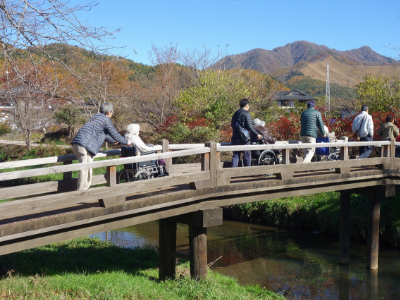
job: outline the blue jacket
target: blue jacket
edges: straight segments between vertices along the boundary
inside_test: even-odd
[[[103,144],[104,140],[111,143],[115,143],[116,141],[122,144],[127,144],[128,140],[119,134],[108,117],[102,113],[98,113],[91,118],[79,131],[73,139],[72,144],[77,144],[84,147],[93,156],[97,154]]]

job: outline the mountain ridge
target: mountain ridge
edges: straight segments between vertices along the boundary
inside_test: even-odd
[[[250,68],[268,74],[278,69],[285,67],[289,67],[303,61],[309,62],[325,58],[329,54],[339,60],[348,61],[350,63],[365,65],[399,64],[397,60],[378,54],[369,47],[365,46],[355,49],[343,51],[329,48],[323,45],[319,45],[305,41],[298,41],[286,44],[285,46],[277,47],[271,50],[267,50],[259,48],[252,49],[242,54],[229,55],[221,59],[219,63],[221,63],[227,68]]]

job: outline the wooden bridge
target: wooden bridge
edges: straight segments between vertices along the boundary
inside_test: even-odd
[[[115,158],[74,165],[71,161],[77,158],[73,155],[0,163],[0,182],[28,177],[62,173],[59,180],[1,188],[0,202],[0,251],[1,255],[65,240],[151,221],[159,220],[159,243],[160,249],[159,276],[161,280],[174,275],[176,257],[189,259],[192,277],[197,278],[207,273],[207,227],[222,225],[222,206],[265,200],[333,191],[341,192],[339,263],[349,264],[349,220],[361,218],[356,216],[350,216],[350,193],[366,194],[370,196],[370,204],[367,268],[378,269],[380,201],[382,197],[395,196],[395,186],[400,180],[400,158],[395,158],[395,146],[400,144],[394,141],[380,142],[350,142],[323,144],[302,144],[278,143],[274,145],[240,146],[223,145],[212,142],[190,145],[169,145],[168,141],[161,140],[163,150],[159,153],[146,156],[119,158],[120,150],[113,150],[96,155]],[[146,180],[117,184],[117,165],[151,160],[164,159],[171,176]],[[230,157],[233,150],[282,149],[282,164],[278,165],[229,168],[220,157]],[[298,149],[312,147],[340,147],[340,160],[315,162],[302,164],[296,154]],[[94,176],[91,189],[76,192],[76,179],[72,178],[72,171],[106,166],[107,174]],[[190,255],[176,253],[176,226],[179,222],[189,224],[189,235]],[[381,147],[380,157],[365,159],[350,159],[349,148],[372,145]],[[196,156],[201,163],[195,164],[172,164],[173,158]],[[33,167],[26,170],[14,170],[22,167]]]

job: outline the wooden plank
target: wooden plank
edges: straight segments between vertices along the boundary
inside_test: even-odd
[[[123,205],[126,200],[126,196],[120,195],[122,196],[111,197],[107,198],[99,199],[99,205],[102,207],[109,207],[119,205]]]
[[[204,180],[190,183],[190,188],[194,190],[206,188],[210,188],[211,186],[211,180],[207,179],[208,180]],[[203,153],[201,157],[201,171],[209,171],[210,169],[210,153]]]
[[[240,168],[221,169],[217,170],[217,178],[230,177],[250,176],[261,175],[268,173],[298,172],[303,172],[313,170],[313,171],[330,169],[331,168],[345,168],[358,167],[370,165],[375,165],[382,164],[390,160],[390,158],[382,158],[375,158],[356,160],[342,161],[316,162],[304,164],[276,165],[260,166],[256,166]]]
[[[217,186],[217,179],[216,174],[217,170],[219,167],[219,156],[217,156],[217,146],[215,142],[211,141],[210,141],[205,144],[210,150],[209,164],[210,180],[210,188],[213,188]]]
[[[56,163],[71,161],[73,160],[77,160],[77,159],[75,155],[66,155],[64,156],[57,156],[42,158],[15,161],[7,162],[1,162],[0,165],[0,169],[17,168],[31,166]],[[120,155],[120,150],[118,149],[114,149],[116,150],[112,150],[105,152],[99,152],[95,157],[95,158],[112,156]]]
[[[34,196],[34,195],[50,193],[60,191],[72,191],[76,190],[76,177],[75,179],[67,180],[43,182],[39,183],[27,184],[18,186],[1,188],[0,200],[16,198],[28,196]],[[105,175],[94,175],[92,181],[92,185],[96,185],[106,183]]]
[[[57,242],[72,239],[97,233],[134,225],[169,217],[170,216],[178,215],[182,213],[182,208],[176,208],[168,211],[160,211],[146,215],[141,215],[121,220],[119,219],[115,220],[108,220],[108,223],[100,224],[84,228],[80,227],[74,228],[70,227],[64,231],[48,232],[47,235],[43,234],[39,238],[29,237],[25,240],[20,240],[17,242],[8,241],[0,243],[0,253],[3,255],[10,253],[33,248]],[[194,204],[193,206],[183,208],[186,213],[189,207],[193,211],[198,210],[201,204]]]
[[[336,185],[321,187],[308,186],[304,189],[292,190],[289,191],[285,190],[279,190],[259,195],[252,195],[237,197],[225,197],[222,199],[214,200],[210,200],[204,204],[203,209],[208,208],[214,208],[218,206],[232,205],[275,199],[289,197],[307,195],[327,192],[336,191],[336,192],[350,190],[356,188],[365,187],[365,182],[357,182],[344,185]],[[369,182],[369,184],[381,185],[383,181],[377,181],[375,182]]]
[[[287,165],[290,164],[290,156],[289,149],[283,149],[282,152],[282,163],[283,165]]]
[[[209,172],[200,172],[188,175],[171,176],[147,180],[135,181],[135,182],[120,184],[114,187],[101,187],[93,189],[69,192],[60,194],[35,197],[28,199],[2,203],[0,205],[0,214],[1,218],[17,215],[22,215],[40,211],[63,207],[74,204],[92,201],[96,201],[101,198],[101,199],[132,194],[132,191],[139,192],[164,188],[173,185],[177,185],[201,180],[205,180],[209,178]]]
[[[122,158],[84,163],[75,164],[63,166],[55,166],[44,168],[28,170],[0,173],[0,181],[21,178],[44,175],[74,171],[93,168],[98,168],[137,162],[160,159],[164,159],[176,157],[207,153],[209,150],[209,148],[205,148],[203,149],[185,150],[173,152],[132,157]]]
[[[63,180],[68,180],[72,179],[72,172],[64,172],[63,175]],[[68,165],[72,164],[72,160],[70,161],[64,161],[63,165],[64,163],[64,165]]]
[[[295,144],[279,144],[257,145],[249,145],[221,146],[217,146],[217,151],[222,152],[227,151],[225,152],[239,151],[254,150],[277,149],[299,149],[308,148],[313,147],[311,148],[332,147],[345,147],[343,146],[351,147],[368,146],[366,145],[379,146],[388,145],[391,143],[387,141],[372,141],[368,142],[347,142],[327,143],[323,143],[323,145],[320,143],[306,143],[304,144],[300,142]]]
[[[214,209],[208,209],[200,210],[195,212],[184,214],[174,217],[169,218],[174,222],[186,224],[192,226],[204,228],[209,227],[223,225],[223,209],[219,207]]]
[[[115,187],[117,183],[116,175],[117,176],[116,166],[108,166],[107,169],[106,178],[107,182],[107,186],[110,187]]]

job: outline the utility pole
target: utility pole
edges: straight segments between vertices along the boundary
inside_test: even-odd
[[[327,67],[326,84],[326,88],[325,105],[325,118],[327,113],[329,114],[330,112],[330,93],[329,76],[329,62],[327,62]]]

